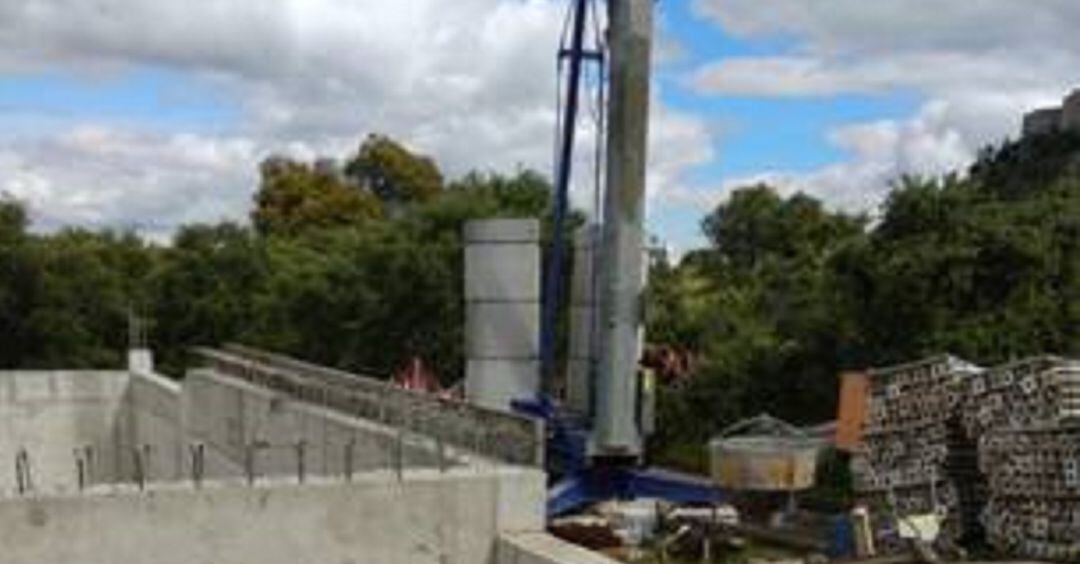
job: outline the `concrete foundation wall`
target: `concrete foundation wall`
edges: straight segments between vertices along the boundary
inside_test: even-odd
[[[130,455],[132,449],[141,448],[148,445],[150,449],[144,461],[148,480],[176,480],[184,477],[186,444],[182,408],[182,391],[179,383],[150,372],[133,372],[130,376],[125,399],[125,411],[117,425],[129,425],[129,430],[122,435],[130,438],[130,444],[125,445]],[[127,476],[133,474],[133,455],[124,457]]]
[[[150,372],[0,372],[0,496],[17,495],[16,456],[25,449],[29,467],[25,488],[41,492],[68,492],[78,490],[80,461],[84,486],[107,483],[135,483],[140,475],[149,483],[193,478],[193,445],[203,445],[203,480],[247,477],[248,459],[255,477],[340,475],[379,468],[452,466],[460,461],[455,452],[431,439],[298,401],[280,393],[206,370],[196,370],[181,384]]]
[[[188,442],[205,444],[205,477],[209,479],[246,476],[250,445],[255,445],[250,458],[254,474],[260,477],[275,476],[320,475],[341,476],[349,466],[355,471],[394,468],[399,464],[406,467],[437,467],[440,463],[437,445],[431,441],[374,423],[341,415],[330,410],[295,401],[281,393],[216,374],[211,370],[194,370],[189,373],[183,387],[183,399]],[[452,455],[446,451],[444,464],[453,464]]]
[[[48,491],[71,491],[78,488],[76,452],[85,453],[88,448],[93,453],[87,466],[87,481],[107,482],[116,481],[123,473],[123,452],[116,446],[130,442],[129,426],[115,424],[124,409],[125,394],[129,378],[126,372],[61,371],[43,372],[0,372],[0,495],[13,495],[17,489],[15,459],[20,450],[25,450],[30,468],[30,484],[34,489]]]
[[[543,528],[544,475],[536,470],[505,469],[480,474],[470,469],[442,474],[432,471],[411,471],[401,483],[391,477],[366,475],[351,483],[323,482],[299,486],[286,484],[203,488],[195,490],[175,486],[141,493],[131,490],[60,497],[0,500],[0,530],[4,562],[16,564],[51,562],[78,562],[82,564],[292,564],[307,562],[323,564],[376,563],[488,564],[496,562],[496,543],[500,535]]]

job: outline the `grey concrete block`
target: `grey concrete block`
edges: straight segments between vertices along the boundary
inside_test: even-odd
[[[540,266],[539,248],[534,244],[505,244],[501,245],[471,245],[465,248],[465,300],[470,301],[538,301],[541,295]]]
[[[505,302],[501,303],[476,303],[468,305],[466,311],[466,354],[468,358],[481,359],[535,359],[539,354],[540,315],[539,306],[536,302]]]
[[[464,227],[464,238],[466,243],[537,243],[540,238],[540,222],[534,218],[520,218],[518,219],[493,219],[468,221]]]
[[[534,398],[539,386],[539,361],[477,360],[468,360],[465,392],[468,399],[472,402],[488,408],[506,411],[511,411],[510,404],[512,400]]]

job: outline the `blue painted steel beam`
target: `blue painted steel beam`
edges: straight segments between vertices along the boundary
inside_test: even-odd
[[[572,158],[576,135],[583,62],[586,58],[584,40],[589,0],[575,0],[573,27],[570,49],[563,56],[569,59],[569,72],[565,113],[563,118],[553,213],[553,239],[547,267],[543,298],[543,308],[541,324],[541,382],[549,382],[555,372],[555,357],[558,313],[560,308],[565,248],[565,231],[569,189],[572,167]]]

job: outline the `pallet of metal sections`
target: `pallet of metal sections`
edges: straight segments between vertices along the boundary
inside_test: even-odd
[[[1009,363],[991,369],[969,381],[965,396],[963,411],[963,422],[969,436],[978,438],[988,431],[1004,428],[1020,428],[1042,424],[1053,424],[1059,421],[1080,417],[1080,362],[1053,356],[1040,356]]]
[[[941,355],[916,362],[890,367],[870,370],[870,399],[867,426],[865,431],[868,436],[905,431],[920,431],[936,423],[945,423],[951,419],[965,392],[964,382],[983,371],[977,366],[950,355]]]
[[[982,371],[979,367],[952,356],[943,355],[918,362],[870,371],[868,419],[861,448],[852,457],[852,470],[856,495],[871,511],[878,528],[879,545],[899,550],[903,547],[890,524],[898,518],[935,512],[944,517],[942,536],[943,542],[956,542],[978,526],[978,517],[986,491],[978,474],[975,444],[967,439],[959,422],[959,411],[968,379]]]
[[[1002,552],[1021,557],[1065,561],[1080,561],[1080,421],[1068,421],[1063,423],[1034,425],[1024,428],[1004,429],[988,432],[980,441],[980,466],[989,478],[991,495],[983,516],[989,543]]]

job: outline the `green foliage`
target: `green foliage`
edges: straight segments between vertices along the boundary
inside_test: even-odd
[[[431,158],[413,152],[394,140],[382,135],[372,134],[362,144],[357,153],[346,165],[345,172],[362,187],[374,194],[383,202],[400,203],[426,202],[438,195],[443,189],[443,177],[437,166]]]
[[[946,351],[986,364],[1039,353],[1080,354],[1080,145],[1080,137],[1061,135],[1026,139],[985,150],[967,176],[949,175],[936,179],[901,177],[883,206],[880,222],[869,226],[863,218],[830,212],[805,194],[784,198],[765,185],[738,190],[703,221],[711,247],[691,253],[676,267],[654,268],[648,295],[650,300],[649,335],[656,342],[689,347],[699,355],[697,377],[684,388],[660,398],[661,430],[656,443],[677,462],[688,443],[700,445],[711,434],[736,419],[765,411],[798,423],[830,419],[834,409],[838,371],[897,362]]]
[[[680,389],[664,389],[659,399],[660,433],[653,438],[658,459],[701,470],[701,446],[708,437],[736,419],[766,411],[797,423],[821,422],[834,414],[837,372],[948,351],[985,364],[1039,352],[1080,355],[1080,141],[1064,135],[1021,140],[986,151],[965,177],[899,178],[877,221],[832,211],[808,195],[783,196],[765,185],[738,190],[702,222],[710,244],[672,264],[662,258],[653,262],[645,309],[650,341],[693,351],[696,376]],[[185,226],[166,247],[153,246],[125,233],[70,230],[47,235],[28,232],[25,207],[0,197],[0,367],[105,367],[122,363],[129,311],[152,318],[151,342],[168,371],[179,372],[188,347],[238,340],[357,371],[386,375],[416,355],[433,367],[446,384],[460,378],[463,364],[462,225],[470,219],[493,217],[541,217],[550,238],[550,185],[538,173],[472,173],[447,185],[433,162],[386,138],[369,137],[341,174],[330,167],[277,159],[264,162],[251,227],[229,224]]]
[[[257,293],[264,287],[268,268],[264,241],[247,228],[230,223],[215,225],[194,225],[184,227],[176,234],[172,246],[163,252],[160,263],[152,278],[154,295],[149,313],[154,322],[153,343],[160,352],[164,366],[176,369],[183,366],[186,347],[214,345],[244,337],[254,317]]]
[[[320,229],[362,224],[381,215],[381,205],[377,199],[355,187],[347,185],[344,180],[332,171],[322,170],[315,166],[278,157],[271,157],[260,165],[261,183],[255,198],[255,208],[252,212],[252,222],[258,231],[263,235],[295,236],[305,230]]]
[[[33,309],[34,292],[38,281],[38,273],[33,261],[33,254],[28,244],[29,238],[26,232],[27,218],[25,208],[19,202],[0,196],[0,334],[5,342],[0,348],[0,367],[11,368],[21,364],[32,341],[32,335],[25,321]]]
[[[147,297],[146,282],[154,261],[154,251],[135,235],[106,232],[95,233],[69,229],[47,238],[36,238],[30,242],[31,261],[28,273],[33,280],[29,309],[21,321],[21,329],[26,335],[19,362],[23,366],[84,368],[120,365],[124,356],[129,315],[142,307]]]

